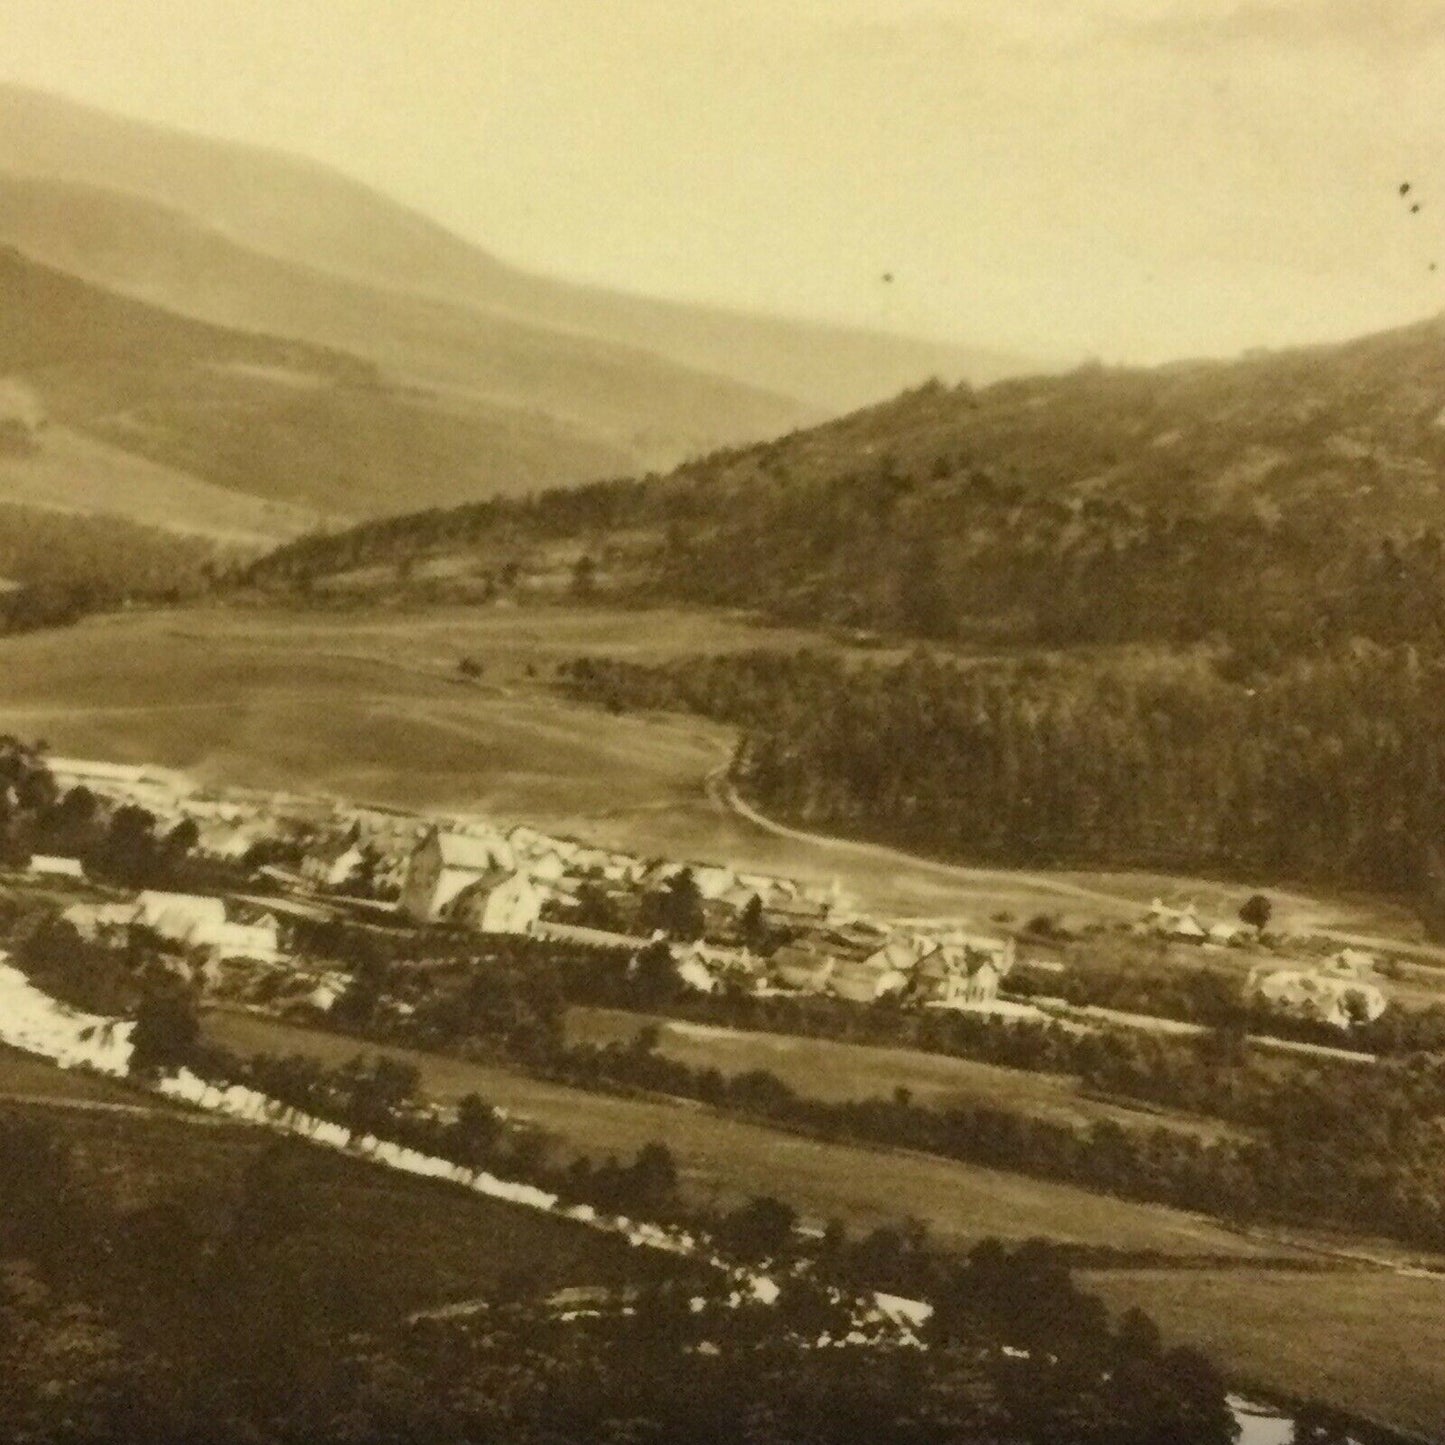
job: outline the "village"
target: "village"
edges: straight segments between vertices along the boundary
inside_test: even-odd
[[[1051,983],[1064,972],[1063,948],[1109,941],[1100,922],[1072,934],[1051,920],[872,917],[840,888],[708,861],[647,859],[465,813],[431,816],[331,799],[202,787],[171,768],[49,757],[45,761],[60,796],[85,796],[87,807],[136,810],[180,848],[190,886],[90,892],[83,859],[59,854],[32,854],[24,875],[66,900],[62,916],[84,940],[119,944],[137,927],[168,945],[174,964],[207,988],[241,1000],[257,992],[314,1012],[327,1013],[348,985],[344,962],[305,946],[319,927],[345,922],[405,937],[527,939],[641,959],[662,957],[683,993],[830,998],[861,1006],[945,1010],[996,1020],[1056,1020],[1074,1028],[1116,1025],[1188,1032],[1193,1026],[1173,1020],[1070,1004]],[[1318,941],[1266,934],[1268,903],[1258,898],[1235,919],[1207,919],[1191,904],[1173,906],[1157,899],[1121,932],[1157,957],[1231,957],[1241,1000],[1265,1017],[1322,1027],[1341,1037],[1382,1015],[1389,1003],[1377,958],[1355,947],[1322,951]]]

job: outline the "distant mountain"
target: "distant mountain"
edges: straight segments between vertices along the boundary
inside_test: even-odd
[[[34,476],[81,470],[81,491],[55,500],[75,508],[141,515],[127,505],[128,487],[144,485],[151,513],[168,505],[179,530],[210,531],[209,517],[225,515],[217,534],[293,534],[305,516],[360,517],[407,506],[536,487],[619,470],[627,456],[541,415],[390,381],[370,361],[315,344],[204,323],[89,284],[6,249],[0,251],[0,432],[11,439],[0,467],[0,497],[23,500]],[[226,498],[249,503],[251,509],[217,507]]]
[[[449,311],[439,321],[453,338],[470,323],[473,343],[495,334],[525,350],[543,374],[553,363],[543,338],[562,349],[561,366],[576,368],[588,354],[577,338],[606,344],[597,354],[615,368],[626,358],[682,368],[684,378],[711,385],[709,445],[733,441],[876,399],[933,375],[983,380],[1024,369],[1018,358],[844,328],[659,301],[534,276],[501,261],[415,212],[324,166],[277,152],[191,136],[13,86],[0,86],[0,155],[9,174],[92,187],[148,200],[209,231],[211,285],[225,289],[214,269],[254,263],[219,256],[215,234],[250,252],[371,287],[487,313],[466,323]],[[158,217],[113,217],[102,226],[97,197],[84,199],[92,235],[85,254],[36,253],[118,287],[139,276],[124,226],[155,227]],[[185,311],[195,301],[198,278],[152,266],[145,277],[151,298]],[[696,437],[701,400],[688,400],[694,414],[673,432]],[[293,271],[270,273],[272,287],[302,285]],[[42,244],[31,194],[27,244]],[[344,308],[344,295],[332,291],[314,307]],[[66,221],[57,211],[50,241],[63,243]],[[264,324],[232,308],[226,318],[234,324]],[[780,422],[778,407],[792,405],[792,421]],[[192,249],[201,243],[193,234],[179,243]]]
[[[398,381],[554,419],[621,459],[619,469],[671,465],[684,456],[719,445],[783,431],[810,415],[797,404],[721,377],[691,371],[639,350],[531,326],[508,317],[343,279],[248,249],[170,207],[102,187],[0,174],[0,239],[40,260],[111,288],[221,325],[307,339],[367,357]]]
[[[1445,635],[1445,319],[1345,344],[1148,370],[1084,368],[1065,376],[1006,381],[982,390],[928,385],[811,430],[687,463],[659,482],[601,486],[523,506],[481,506],[381,522],[345,535],[299,543],[262,565],[258,577],[335,573],[403,555],[504,552],[541,571],[563,554],[589,553],[588,585],[766,610],[779,616],[944,638],[987,638],[1056,644],[1262,635],[1293,642],[1356,628],[1384,640]]]

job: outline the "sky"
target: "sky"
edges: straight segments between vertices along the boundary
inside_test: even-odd
[[[299,152],[351,172],[518,265],[623,289],[852,322],[1024,352],[1039,359],[1145,362],[1344,337],[1445,311],[1445,0],[679,0],[0,0],[0,76],[155,121]]]

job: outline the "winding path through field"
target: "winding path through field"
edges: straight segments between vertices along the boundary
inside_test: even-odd
[[[921,857],[890,846],[804,831],[772,820],[744,800],[728,777],[729,763],[725,763],[708,775],[705,786],[710,800],[721,809],[770,834],[838,854],[924,872],[970,884],[1022,884],[1073,899],[1116,910],[1123,908],[1132,914],[1138,913],[1138,900],[1087,888],[1043,873],[985,868],[956,864]]]
[[[968,866],[922,857],[891,846],[801,830],[767,817],[739,795],[729,776],[731,759],[712,770],[705,779],[705,792],[713,807],[766,833],[839,856],[925,873],[973,886],[997,885],[1003,890],[1022,886],[1135,918],[1142,909],[1138,897],[1091,888],[1045,872]],[[1415,943],[1393,937],[1311,925],[1309,932],[1338,944],[1409,956],[1435,965],[1445,965],[1445,946]],[[1320,902],[1303,895],[1271,890],[1276,900],[1316,910]]]

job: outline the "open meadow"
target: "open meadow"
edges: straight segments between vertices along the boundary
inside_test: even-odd
[[[1389,1427],[1416,1432],[1427,1439],[1445,1439],[1445,1359],[1438,1345],[1445,1336],[1445,1276],[1409,1277],[1378,1270],[1345,1270],[1306,1274],[1244,1268],[1088,1272],[1083,1283],[1115,1308],[1142,1307],[1155,1318],[1170,1340],[1203,1347],[1231,1378],[1298,1399],[1318,1398]]]
[[[829,645],[819,633],[761,626],[737,615],[695,610],[492,606],[406,610],[377,607],[330,611],[210,607],[134,612],[88,619],[71,628],[0,639],[0,730],[47,741],[56,753],[174,765],[206,783],[309,792],[442,811],[479,810],[652,856],[725,860],[829,884],[835,878],[870,908],[887,913],[989,918],[1059,911],[1115,921],[1135,918],[1157,880],[1090,875],[962,867],[916,858],[876,845],[816,838],[749,816],[717,781],[736,741],[730,729],[692,716],[609,713],[562,698],[551,685],[558,663],[586,655],[620,657],[643,663],[725,651]],[[1289,904],[1342,928],[1416,936],[1409,918],[1370,902],[1318,901],[1291,894]],[[481,677],[467,682],[457,670],[464,657],[481,666]]]
[[[361,1054],[383,1053],[416,1064],[427,1096],[453,1102],[470,1092],[553,1135],[562,1156],[627,1157],[649,1142],[665,1142],[677,1157],[684,1190],[697,1202],[735,1204],[757,1195],[776,1194],[818,1225],[836,1216],[855,1232],[917,1216],[946,1247],[965,1247],[988,1236],[1020,1240],[1040,1235],[1076,1245],[1186,1256],[1255,1258],[1282,1250],[1241,1237],[1208,1220],[1176,1210],[1097,1195],[1076,1187],[921,1155],[825,1142],[747,1121],[683,1100],[601,1094],[536,1079],[509,1068],[404,1049],[378,1047],[352,1038],[254,1015],[215,1011],[205,1018],[205,1036],[238,1053],[304,1054],[337,1064]]]
[[[627,1043],[649,1024],[658,1027],[657,1052],[695,1069],[717,1068],[726,1078],[758,1069],[772,1073],[801,1095],[829,1102],[892,1097],[897,1089],[906,1089],[915,1103],[944,1108],[954,1106],[996,1107],[1074,1129],[1106,1120],[1127,1129],[1168,1128],[1212,1140],[1230,1131],[1219,1121],[1165,1111],[1146,1110],[1087,1097],[1074,1077],[1013,1068],[908,1049],[873,1046],[662,1019],[618,1009],[574,1007],[567,1014],[568,1043]]]

